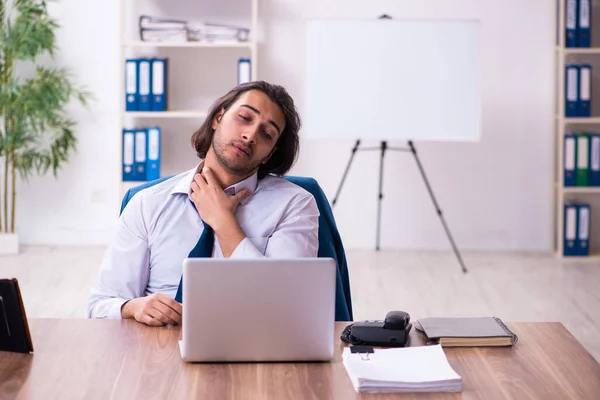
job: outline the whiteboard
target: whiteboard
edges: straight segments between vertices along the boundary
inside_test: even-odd
[[[307,137],[318,138],[374,139],[385,140],[403,139],[451,141],[478,141],[481,133],[481,113],[479,55],[478,47],[479,21],[407,20],[374,20],[313,20],[307,22],[306,72],[304,133]]]

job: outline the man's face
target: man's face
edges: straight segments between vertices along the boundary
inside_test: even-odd
[[[212,122],[212,127],[215,131],[211,148],[220,164],[226,168],[232,174],[240,176],[248,176],[255,172],[261,164],[268,160],[275,148],[278,138],[285,128],[285,118],[282,110],[261,91],[253,90],[243,93],[231,107],[223,115],[220,111]]]

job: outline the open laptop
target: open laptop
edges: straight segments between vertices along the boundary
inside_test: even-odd
[[[333,357],[335,313],[336,263],[332,258],[264,259],[238,259],[188,258],[183,262],[183,292],[182,339],[179,343],[182,359],[191,362],[254,362],[277,361],[328,361]]]

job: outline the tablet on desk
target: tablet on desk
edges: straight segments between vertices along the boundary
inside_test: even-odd
[[[0,351],[6,351],[24,353],[34,352],[26,315],[17,279],[12,279],[0,279]]]

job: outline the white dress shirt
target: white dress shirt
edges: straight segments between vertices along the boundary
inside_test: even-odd
[[[128,300],[160,292],[175,297],[182,274],[182,263],[196,244],[203,230],[203,223],[197,210],[190,200],[191,184],[196,171],[200,171],[203,162],[197,167],[139,192],[132,197],[119,218],[114,239],[105,253],[98,276],[92,287],[88,305],[88,318],[121,318],[121,307]],[[317,257],[318,248],[318,226],[319,210],[312,194],[281,177],[267,176],[260,180],[254,175],[225,190],[231,194],[245,188],[252,190],[252,195],[240,203],[235,213],[236,219],[246,236],[234,251],[230,258],[284,257],[289,258]],[[224,258],[216,234],[212,257]]]

